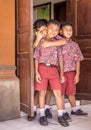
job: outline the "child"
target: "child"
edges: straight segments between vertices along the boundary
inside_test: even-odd
[[[60,34],[62,34],[62,35],[66,40],[67,41],[65,45],[61,47],[61,51],[63,55],[64,65],[64,69],[65,83],[63,83],[63,93],[69,96],[68,97],[68,98],[72,108],[71,113],[73,115],[77,115],[79,116],[86,115],[88,114],[84,112],[76,106],[76,101],[75,97],[76,91],[76,85],[79,81],[80,71],[80,61],[82,61],[84,59],[80,49],[77,43],[71,40],[71,39],[73,32],[72,24],[69,22],[65,22],[61,24],[61,27]]]
[[[38,19],[36,22],[35,20],[34,27],[36,31],[36,37],[34,41],[33,47],[35,50],[35,48],[39,43],[41,39],[41,38],[45,38],[47,33],[47,20],[45,19]],[[50,110],[49,103],[50,105],[51,93],[50,88],[48,88],[47,91],[45,101],[45,114],[47,117],[47,118],[51,119],[52,118],[52,114]],[[35,91],[34,96],[34,116],[33,117],[29,116],[28,115],[28,120],[31,120],[35,118],[36,116],[37,105],[39,104],[38,101],[39,94],[38,91]],[[62,39],[56,42],[58,45],[60,42],[60,45],[63,45],[67,42],[65,40],[61,38]],[[51,42],[47,42],[47,45],[49,43],[50,45]],[[55,42],[53,42],[51,43],[55,44]]]
[[[60,79],[58,71],[58,57],[61,58],[61,56],[60,47],[50,47],[44,48],[40,46],[37,46],[35,49],[34,55],[35,61],[35,71],[36,75],[35,90],[39,91],[39,100],[40,112],[40,116],[39,121],[41,125],[48,125],[48,123],[47,119],[45,115],[44,109],[45,99],[46,91],[48,83],[49,81],[50,85],[50,86],[53,91],[54,95],[56,99],[56,101],[58,112],[58,121],[62,126],[67,127],[69,125],[67,121],[65,120],[63,116],[64,102],[62,98],[61,90],[61,86]],[[54,39],[53,38],[57,36],[59,32],[60,26],[59,22],[54,20],[50,20],[48,23],[47,28],[47,35],[45,39],[41,39],[41,42],[45,40],[49,42],[50,41],[54,41]],[[61,79],[63,79],[62,76]]]
[[[35,36],[33,48],[35,48],[38,44],[41,39],[41,38],[45,38],[45,37],[47,33],[47,20],[45,19],[38,19],[36,22],[35,20],[34,27],[36,31],[36,36]],[[46,94],[45,103],[45,114],[47,117],[47,118],[51,119],[52,118],[52,114],[50,110],[49,103],[50,105],[51,94],[51,90],[50,92],[49,88]],[[28,115],[28,120],[30,120],[30,121],[36,117],[37,112],[35,111],[37,111],[37,107],[39,104],[39,95],[38,91],[35,91],[34,94],[34,116],[33,117],[29,116]]]
[[[85,115],[89,115],[85,112],[84,112],[76,106],[76,101],[75,97],[76,89],[76,85],[79,81],[80,69],[80,61],[82,61],[84,59],[79,47],[77,43],[73,42],[71,39],[73,32],[72,24],[69,22],[64,22],[61,26],[60,32],[61,36],[63,36],[67,42],[66,43],[65,45],[61,47],[61,51],[63,56],[64,64],[64,69],[65,83],[63,83],[63,93],[64,95],[68,95],[68,98],[72,108],[71,114],[74,115],[78,115],[80,116]],[[71,119],[66,111],[67,110],[64,110],[64,114],[63,114],[65,119],[68,120],[70,120]],[[46,42],[41,45],[44,47],[48,47],[49,45],[48,43],[48,46]],[[54,45],[53,43],[50,43],[50,46],[54,46]],[[59,46],[61,44],[56,44],[55,46]]]

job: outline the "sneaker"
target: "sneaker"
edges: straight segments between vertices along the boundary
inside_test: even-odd
[[[59,116],[58,118],[58,122],[63,126],[65,127],[69,126],[68,122],[65,120],[63,116]]]
[[[50,110],[51,109],[46,109],[45,112],[45,114],[48,119],[52,119],[52,114]]]
[[[63,115],[64,119],[70,122],[72,121],[72,120],[68,113],[66,112],[67,113],[63,113]]]
[[[39,118],[39,121],[41,125],[46,126],[48,125],[47,117],[45,116],[43,116]]]
[[[37,114],[35,110],[34,115],[35,116],[29,116],[26,118],[30,121],[31,121],[35,118]]]
[[[82,116],[88,115],[88,113],[84,112],[80,109],[78,109],[78,110],[74,112],[75,111],[71,111],[72,116],[73,115]]]

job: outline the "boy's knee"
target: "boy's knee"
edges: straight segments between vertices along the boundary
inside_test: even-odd
[[[54,95],[57,97],[62,97],[62,92],[59,90],[54,90]]]
[[[39,91],[39,96],[45,97],[46,93],[46,91]]]

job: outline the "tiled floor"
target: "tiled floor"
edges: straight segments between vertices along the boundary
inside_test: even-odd
[[[37,130],[35,129],[40,130],[91,130],[91,104],[87,105],[81,106],[82,110],[83,110],[87,112],[88,112],[88,116],[83,116],[85,117],[81,116],[80,117],[78,116],[71,116],[72,118],[72,122],[68,123],[71,124],[67,127],[62,127],[57,121],[57,114],[56,107],[52,107],[53,119],[49,120],[47,121],[49,121],[49,125],[47,126],[41,126],[38,121],[39,115],[38,113],[38,115],[34,121],[29,121],[27,120],[27,116],[23,114],[24,115],[20,118],[12,120],[1,122],[0,123],[0,130]],[[70,114],[70,108],[67,107],[67,110]]]

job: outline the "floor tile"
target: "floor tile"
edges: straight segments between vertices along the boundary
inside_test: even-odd
[[[21,118],[16,119],[12,120],[11,120],[0,122],[0,130],[37,130],[35,129],[40,130],[61,130],[59,129],[64,130],[82,130],[80,129],[85,130],[91,130],[91,104],[87,105],[81,106],[79,107],[84,111],[88,112],[88,116],[77,116],[71,115],[72,121],[73,122],[69,122],[69,126],[68,127],[64,127],[60,125],[57,121],[57,113],[56,106],[52,107],[51,112],[52,110],[53,118],[54,119],[50,119],[48,120],[49,124],[48,126],[42,126],[40,125],[38,119],[39,121],[39,112],[37,113],[37,117],[32,121],[28,121],[27,119],[27,115],[23,113],[21,114]],[[70,113],[71,109],[72,108],[68,107],[66,108],[70,115]]]

